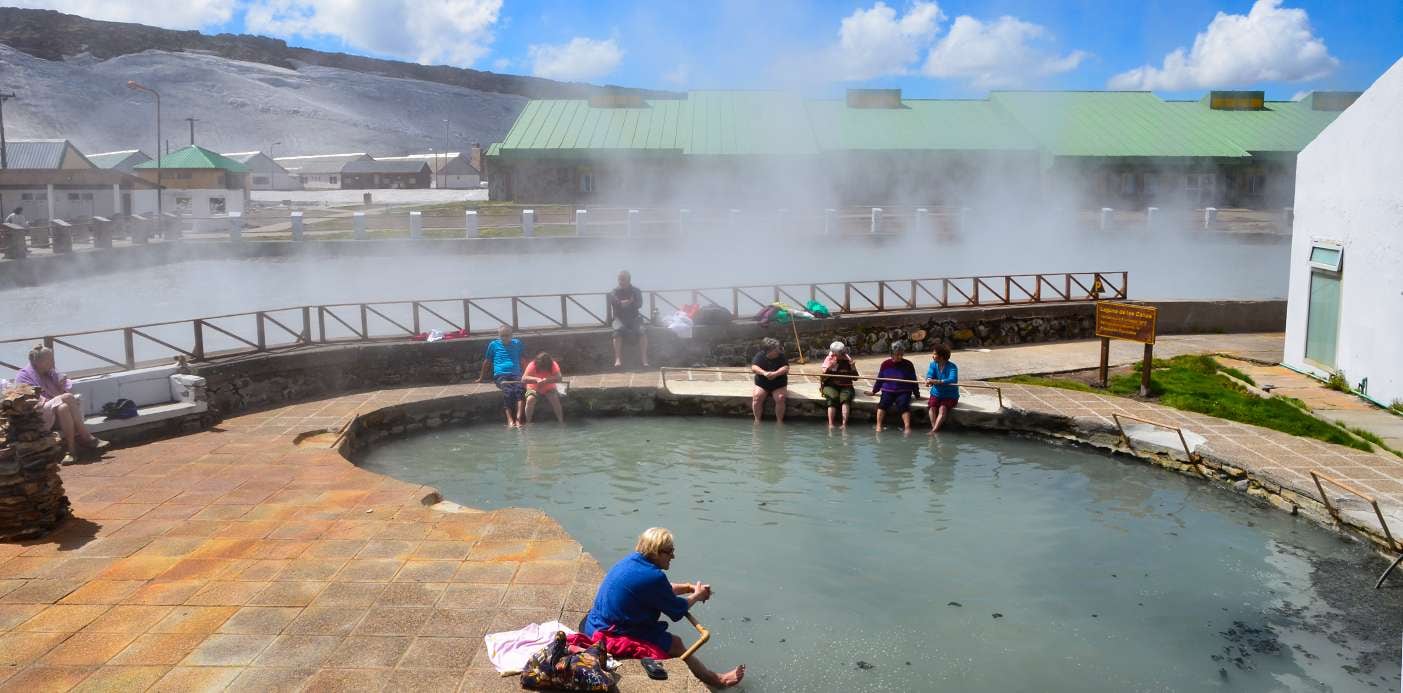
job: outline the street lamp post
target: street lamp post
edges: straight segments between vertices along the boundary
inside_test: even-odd
[[[158,228],[163,230],[164,225],[163,204],[162,169],[160,110],[160,93],[149,87],[142,85],[135,81],[127,81],[127,87],[134,90],[149,92],[155,97],[155,123],[157,147],[156,168],[157,203],[157,212]]]
[[[276,186],[278,185],[276,170],[276,168],[269,171],[269,185],[270,189],[280,189]],[[267,157],[276,166],[276,162],[274,158],[274,148],[283,143],[280,141],[274,141],[269,145]]]

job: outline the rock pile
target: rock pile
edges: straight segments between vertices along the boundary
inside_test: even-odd
[[[0,397],[0,541],[39,537],[54,529],[70,516],[70,504],[65,494],[59,472],[60,463],[64,456],[64,450],[58,434],[44,428],[37,391],[28,385],[16,385],[5,389]]]

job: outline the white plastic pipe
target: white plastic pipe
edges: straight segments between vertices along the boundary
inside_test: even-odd
[[[228,219],[229,241],[238,242],[242,241],[242,212],[231,212],[227,214]]]
[[[1100,209],[1099,222],[1099,226],[1100,230],[1105,231],[1110,227],[1114,212],[1114,208],[1104,207]]]
[[[353,212],[353,238],[356,240],[366,240],[366,227],[365,212]]]
[[[409,214],[409,222],[410,238],[413,240],[419,240],[423,238],[422,217],[422,211],[411,211]]]
[[[626,236],[630,238],[638,237],[639,233],[639,228],[640,210],[636,209],[629,209],[627,213],[627,217]]]
[[[303,212],[299,211],[295,211],[290,214],[291,219],[290,224],[291,228],[292,240],[296,242],[300,242],[304,241],[304,235]]]
[[[586,236],[588,221],[588,209],[577,209],[575,212],[575,230],[576,236]]]
[[[522,211],[522,223],[523,237],[534,237],[534,210],[526,209]]]
[[[465,210],[465,233],[467,238],[480,238],[478,214],[477,210]]]
[[[876,234],[881,232],[882,218],[883,211],[882,208],[875,207],[871,209],[870,233]]]

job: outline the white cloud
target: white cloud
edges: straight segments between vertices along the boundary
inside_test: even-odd
[[[988,88],[1013,86],[1074,70],[1090,55],[1083,51],[1074,51],[1060,56],[1047,48],[1053,38],[1045,27],[1005,15],[987,24],[970,16],[959,16],[946,34],[930,52],[922,70],[927,76],[942,78],[963,78],[976,87]]]
[[[487,53],[494,38],[493,29],[499,17],[503,0],[436,0],[425,2],[414,0],[252,0],[245,13],[246,31],[284,37],[330,36],[338,38],[351,47],[427,64],[436,63],[469,66]]]
[[[532,63],[532,75],[544,78],[571,81],[587,81],[601,78],[613,71],[622,60],[623,52],[614,39],[598,40],[582,37],[576,37],[564,44],[546,45],[541,44],[529,46],[528,53]]]
[[[173,29],[194,29],[221,24],[231,19],[236,4],[235,0],[142,0],[138,1],[106,0],[10,0],[4,4],[26,8],[49,9],[99,20],[137,23]]]
[[[885,75],[904,74],[918,58],[919,52],[931,42],[938,31],[943,15],[935,2],[919,1],[911,4],[903,15],[898,16],[896,10],[879,0],[869,9],[858,9],[841,21],[838,44],[834,50],[837,73],[845,80],[864,80]]]
[[[681,87],[689,86],[691,73],[689,65],[685,63],[681,63],[662,75],[662,79],[666,82],[674,86]]]
[[[1181,47],[1166,55],[1161,67],[1146,65],[1113,76],[1108,85],[1116,89],[1157,89],[1170,91],[1244,85],[1264,81],[1306,81],[1321,78],[1333,72],[1340,62],[1330,55],[1324,41],[1314,34],[1306,10],[1281,7],[1281,0],[1257,0],[1247,15],[1236,15],[1219,12],[1204,31],[1196,35],[1192,49],[1188,51]]]
[[[498,72],[503,72],[507,70],[512,66],[512,61],[508,58],[502,57],[497,59],[492,62],[493,71],[494,70]]]

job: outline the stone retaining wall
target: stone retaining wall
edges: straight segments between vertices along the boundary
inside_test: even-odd
[[[346,392],[419,385],[458,383],[477,379],[485,345],[493,335],[472,338],[431,343],[395,341],[304,348],[198,364],[193,372],[207,379],[210,404],[221,416]],[[914,348],[928,349],[938,335],[960,348],[1012,345],[1092,337],[1093,309],[1091,302],[847,315],[798,324],[799,337],[812,358],[822,355],[831,341],[842,338],[859,355],[885,353],[892,339],[906,339],[919,329],[929,335]],[[764,326],[742,320],[727,325],[697,327],[691,340],[683,340],[663,328],[649,328],[651,360],[654,365],[688,367],[746,365],[765,336],[780,338],[792,354],[794,337],[789,325]],[[1284,323],[1285,302],[1190,302],[1155,302],[1161,309],[1160,330],[1162,334],[1189,332],[1251,332],[1279,330]],[[612,366],[611,332],[602,328],[520,334],[529,356],[543,350],[556,356],[567,374],[603,373]],[[631,345],[626,352],[626,362],[638,363]]]

